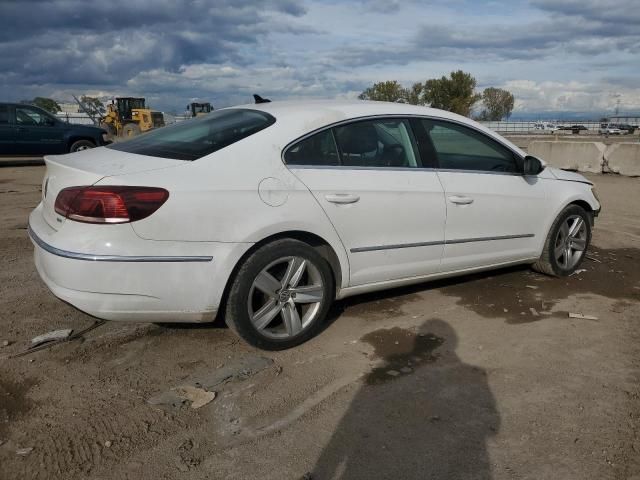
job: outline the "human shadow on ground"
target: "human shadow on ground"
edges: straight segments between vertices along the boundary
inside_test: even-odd
[[[498,431],[500,420],[495,401],[488,384],[486,372],[480,368],[462,362],[456,353],[457,336],[450,324],[438,319],[431,319],[422,324],[418,331],[396,328],[376,330],[361,339],[374,347],[374,355],[383,360],[367,376],[308,477],[318,480],[341,479],[458,479],[491,479],[490,461],[487,451],[487,439]]]

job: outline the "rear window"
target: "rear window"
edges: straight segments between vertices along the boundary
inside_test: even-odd
[[[276,122],[275,118],[264,112],[246,109],[229,109],[215,111],[207,115],[149,132],[129,140],[111,145],[107,147],[118,151],[179,160],[195,160],[226,147],[266,128]]]

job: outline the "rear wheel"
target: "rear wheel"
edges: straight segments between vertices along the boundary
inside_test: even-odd
[[[95,147],[96,145],[92,142],[88,140],[78,140],[73,143],[70,147],[69,152],[72,153],[90,149]]]
[[[534,270],[553,276],[566,276],[576,271],[583,260],[591,239],[591,219],[589,214],[581,207],[577,205],[570,205],[562,211],[555,221],[547,237],[541,258],[533,266]]]
[[[229,292],[225,313],[225,320],[228,326],[251,345],[268,350],[280,350],[299,345],[317,334],[328,312],[334,297],[334,283],[332,273],[328,263],[322,256],[306,243],[291,239],[282,239],[266,245],[257,250],[246,259],[235,276]]]

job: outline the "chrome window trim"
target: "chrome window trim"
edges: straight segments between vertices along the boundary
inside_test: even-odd
[[[430,171],[434,172],[438,169],[418,167],[396,167],[362,166],[325,165],[320,165],[316,166],[312,165],[289,165],[290,170],[310,169],[312,170],[316,169],[325,170],[329,169],[348,170],[365,170],[388,171]]]
[[[385,167],[363,166],[321,165],[316,166],[312,165],[290,165],[287,167],[291,170],[360,170],[383,171],[406,171],[413,172],[417,171],[430,172],[457,173],[466,173],[492,175],[501,175],[522,177],[522,174],[511,172],[488,171],[480,170],[444,169],[440,169],[424,167]]]
[[[449,245],[477,242],[491,241],[515,239],[535,237],[535,234],[520,234],[518,235],[509,235],[486,237],[481,237],[461,239],[447,240],[427,242],[411,243],[403,244],[385,245],[365,247],[358,247],[349,249],[351,253],[358,253],[374,251],[397,249],[420,247],[428,246]]]
[[[378,115],[371,115],[351,118],[332,123],[316,129],[296,138],[285,145],[281,152],[281,160],[285,168],[318,168],[322,167],[346,169],[358,169],[362,167],[353,167],[340,165],[334,166],[290,165],[286,163],[284,157],[287,150],[295,144],[325,130],[334,128],[346,124],[362,121],[388,118],[415,119],[425,119],[453,123],[473,130],[489,138],[504,147],[520,160],[524,160],[523,156],[514,150],[508,145],[499,139],[489,135],[482,130],[472,125],[456,120],[430,115],[408,114],[382,114]],[[524,176],[520,173],[504,172],[497,172],[477,170],[436,169],[421,167],[401,167],[407,170],[425,170],[446,171],[468,173],[503,174],[507,174],[515,176]],[[392,167],[363,167],[369,169],[375,169],[389,171]]]
[[[134,262],[138,263],[161,262],[207,262],[212,261],[213,256],[130,256],[108,255],[101,255],[87,254],[68,251],[54,247],[45,242],[39,238],[29,224],[28,229],[28,234],[32,241],[47,252],[60,257],[85,261],[112,262]]]

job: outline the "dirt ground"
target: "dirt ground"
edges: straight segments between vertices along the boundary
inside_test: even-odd
[[[95,320],[56,299],[41,283],[32,263],[32,247],[26,233],[27,215],[39,200],[43,167],[0,168],[0,479],[379,479],[640,479],[640,180],[609,175],[592,175],[604,206],[583,272],[565,279],[551,279],[520,267],[363,296],[338,303],[324,332],[307,344],[286,352],[266,353],[249,348],[221,325],[167,326],[107,322],[76,340],[18,358],[9,357],[25,349],[33,336],[58,328],[83,329]],[[216,399],[196,410],[178,397],[186,386],[216,391]],[[569,319],[568,312],[581,313],[597,319]]]

